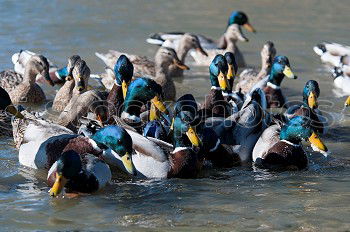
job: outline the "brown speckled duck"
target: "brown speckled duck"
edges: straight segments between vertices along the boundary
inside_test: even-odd
[[[63,111],[65,107],[66,107],[73,96],[73,92],[77,93],[78,92],[73,90],[78,88],[77,84],[72,76],[72,72],[74,67],[78,60],[81,60],[80,56],[76,55],[74,55],[70,57],[69,56],[68,61],[67,68],[68,74],[66,78],[66,82],[64,84],[59,90],[56,95],[53,102],[52,109],[58,112],[59,112]]]
[[[276,54],[276,50],[273,43],[269,41],[264,44],[264,45],[261,51],[261,56],[262,62],[260,71],[258,73],[256,70],[250,69],[246,69],[242,71],[239,77],[239,80],[236,86],[236,91],[242,90],[241,91],[242,93],[247,94],[255,84],[264,78],[269,74],[270,74],[272,63]]]
[[[50,78],[49,73],[49,64],[47,60],[44,56],[40,55],[33,55],[27,63],[25,67],[25,71],[23,81],[14,87],[9,84],[13,82],[8,80],[13,79],[13,75],[2,76],[1,86],[6,90],[9,89],[9,94],[13,103],[27,103],[38,104],[43,102],[46,100],[46,96],[40,86],[36,84],[36,77],[38,74],[44,76],[51,86],[55,85]]]

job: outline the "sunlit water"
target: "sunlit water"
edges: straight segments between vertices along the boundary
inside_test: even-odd
[[[331,126],[328,134],[324,139],[332,154],[326,159],[319,155],[310,156],[309,169],[304,171],[273,173],[246,167],[229,170],[217,170],[202,174],[204,178],[189,180],[176,179],[157,181],[115,181],[102,192],[74,199],[50,199],[45,181],[45,173],[27,169],[18,164],[17,151],[13,148],[11,140],[1,140],[0,161],[0,230],[144,230],[157,229],[188,230],[283,231],[345,231],[350,229],[350,195],[349,114],[346,110],[341,114],[345,98],[336,98],[333,93],[332,79],[322,66],[312,50],[313,45],[324,40],[350,44],[348,0],[333,0],[277,1],[272,0],[238,1],[212,1],[208,0],[192,1],[143,1],[139,0],[119,1],[31,1],[0,0],[0,69],[12,68],[10,55],[22,49],[27,49],[42,53],[58,65],[64,65],[69,54],[81,54],[95,74],[103,71],[104,64],[93,55],[95,51],[119,50],[127,52],[153,56],[157,48],[143,42],[149,33],[160,31],[174,31],[179,30],[200,33],[216,38],[223,32],[230,12],[237,9],[245,11],[258,32],[254,34],[243,31],[250,39],[249,43],[239,45],[245,56],[247,63],[251,66],[259,66],[261,47],[266,40],[271,40],[275,43],[278,53],[289,56],[293,71],[299,76],[299,80],[284,80],[283,85],[286,95],[292,100],[301,100],[302,87],[308,79],[316,79],[321,85],[321,103],[331,119]],[[200,101],[209,90],[207,68],[195,68],[186,73],[184,79],[177,79],[178,95],[191,91]],[[45,87],[49,100],[53,99],[55,89]]]

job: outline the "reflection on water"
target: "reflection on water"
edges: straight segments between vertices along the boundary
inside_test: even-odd
[[[10,55],[21,49],[28,49],[44,54],[57,65],[64,65],[68,56],[78,53],[86,60],[93,73],[103,72],[104,66],[94,55],[95,50],[102,52],[113,49],[152,57],[157,48],[145,44],[146,35],[154,32],[182,30],[204,34],[217,39],[224,30],[228,16],[232,10],[243,10],[248,14],[252,24],[258,30],[257,34],[245,32],[250,42],[238,44],[249,66],[260,67],[260,50],[265,41],[272,40],[277,48],[277,54],[288,55],[294,72],[299,76],[298,80],[284,80],[282,86],[289,99],[300,101],[303,86],[308,79],[318,80],[321,90],[321,101],[333,103],[330,107],[324,107],[332,121],[328,136],[324,139],[333,154],[327,159],[308,150],[310,154],[309,169],[299,172],[271,172],[249,167],[242,167],[229,170],[217,170],[205,172],[201,178],[194,180],[169,180],[123,181],[118,178],[102,192],[71,199],[65,198],[49,199],[45,173],[23,168],[18,164],[17,153],[9,140],[0,140],[0,224],[2,230],[140,230],[160,229],[193,230],[302,231],[336,230],[343,231],[350,229],[349,217],[350,168],[349,141],[350,114],[342,110],[345,99],[335,97],[329,73],[320,65],[319,60],[313,53],[312,46],[323,40],[350,43],[347,17],[350,7],[346,0],[275,1],[271,0],[231,1],[227,0],[215,1],[203,0],[195,1],[175,0],[166,2],[159,0],[145,2],[140,0],[120,1],[86,1],[82,0],[24,1],[0,0],[1,9],[0,46],[0,69],[11,68]],[[208,67],[192,67],[183,78],[175,79],[179,95],[190,92],[201,102],[209,90]],[[49,101],[53,99],[56,89],[44,87]]]

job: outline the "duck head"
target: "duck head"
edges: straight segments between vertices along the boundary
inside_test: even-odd
[[[307,105],[312,109],[316,109],[318,107],[317,98],[319,97],[320,93],[320,89],[318,84],[317,81],[313,80],[309,80],[306,84],[303,91],[303,102]]]
[[[178,116],[177,115],[173,121],[173,144],[175,149],[179,147],[198,147],[201,145],[201,141],[198,136],[195,129],[191,124],[192,120],[193,120],[191,112],[185,111],[181,111]]]
[[[114,67],[114,71],[117,85],[122,86],[123,95],[124,99],[125,99],[128,86],[130,83],[133,76],[134,69],[133,65],[130,61],[125,55],[121,55],[118,59]]]
[[[175,50],[171,48],[165,47],[160,47],[157,52],[155,56],[155,62],[157,66],[162,69],[168,70],[169,66],[173,64],[179,68],[183,70],[189,70],[190,68],[182,62],[180,60],[177,55]]]
[[[350,106],[350,96],[349,96],[346,101],[345,103],[345,107],[346,107]]]
[[[232,89],[234,80],[238,70],[238,66],[235,59],[234,54],[231,52],[226,52],[224,55],[226,59],[228,66],[227,79],[230,85],[231,91]]]
[[[210,79],[212,87],[213,88],[219,88],[223,91],[228,91],[230,88],[227,78],[228,69],[228,65],[226,60],[224,56],[220,54],[217,54],[211,63],[209,67]]]
[[[24,117],[17,109],[12,103],[9,95],[1,86],[0,89],[0,110],[5,111],[12,114],[13,115],[18,118],[19,118],[23,119]]]
[[[312,145],[314,149],[314,147],[321,151],[325,152],[329,151],[325,145],[315,132],[313,130],[311,126],[311,122],[308,118],[301,116],[296,116],[291,119],[286,125],[282,127],[280,135],[280,139],[288,141],[294,144],[300,144],[301,140],[308,141],[312,144]]]
[[[237,41],[247,42],[250,40],[242,33],[241,28],[240,26],[236,24],[232,24],[227,28],[224,36],[225,36],[226,41],[232,41],[230,42],[235,43]]]
[[[253,26],[249,23],[248,17],[244,12],[238,11],[233,11],[230,16],[228,22],[228,26],[233,25],[231,24],[236,24],[240,26],[242,26],[248,30],[248,31],[253,32],[255,33],[256,31]]]
[[[285,56],[279,56],[275,57],[271,70],[269,78],[269,82],[279,87],[282,81],[285,76],[288,78],[293,79],[297,79],[297,75],[296,77],[291,70],[289,61],[287,57]]]
[[[166,107],[162,101],[162,87],[153,80],[148,78],[141,77],[131,82],[128,88],[126,96],[123,107],[123,111],[120,118],[136,123],[140,122],[140,110],[143,105],[150,101],[153,106],[158,110],[163,113],[167,114],[167,110]]]
[[[274,43],[270,41],[267,41],[264,45],[262,51],[261,49],[262,64],[266,64],[267,66],[271,67],[274,59],[276,55],[276,48],[274,47]]]
[[[52,86],[54,86],[54,82],[51,79],[49,72],[49,68],[50,66],[47,59],[44,56],[40,55],[33,55],[29,60],[26,65],[25,70],[28,74],[24,76],[34,77],[32,78],[34,79],[27,80],[31,83],[35,83],[36,79],[36,75],[38,75],[38,74],[44,77],[45,80]],[[35,75],[30,75],[32,74],[37,74]]]
[[[186,32],[182,38],[183,41],[184,39],[184,45],[185,43],[187,47],[188,45],[188,48],[192,48],[196,50],[205,56],[208,56],[207,52],[203,49],[197,36],[193,34],[187,33]]]
[[[88,80],[90,76],[90,70],[85,61],[80,59],[75,64],[72,72],[75,83],[75,87],[79,92],[83,92],[87,89],[88,81]]]
[[[77,61],[81,60],[81,57],[78,55],[73,55],[68,58],[68,62],[66,67],[68,74],[67,72],[66,80],[68,81],[73,80],[73,74],[72,74],[74,67],[77,62]]]
[[[53,186],[50,190],[49,193],[51,197],[55,197],[59,195],[62,191],[63,189],[70,180],[79,176],[80,172],[82,172],[82,163],[80,155],[74,151],[70,150],[63,153],[57,161],[57,167],[56,178]]]
[[[103,157],[107,163],[111,163],[117,166],[122,170],[132,175],[136,175],[136,171],[132,161],[132,151],[133,153],[132,144],[132,138],[124,128],[117,126],[113,125],[109,125],[97,131],[91,138],[91,139],[95,141],[98,146],[104,150],[109,150],[110,148],[111,152],[104,152]]]

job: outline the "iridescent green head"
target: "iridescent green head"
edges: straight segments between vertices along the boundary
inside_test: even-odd
[[[209,67],[210,79],[212,87],[220,88],[221,90],[225,91],[229,90],[230,87],[227,79],[228,67],[227,61],[225,57],[220,54],[215,56]]]
[[[277,86],[281,86],[280,85],[285,76],[288,78],[293,79],[297,79],[297,75],[296,77],[291,70],[289,61],[287,57],[285,56],[276,56],[272,65],[270,74],[269,78],[269,82]]]
[[[312,109],[314,109],[318,107],[317,98],[319,97],[320,93],[320,89],[317,81],[313,80],[309,80],[306,84],[303,91],[303,102]]]
[[[123,96],[125,99],[128,86],[130,83],[133,76],[134,68],[133,64],[130,61],[125,55],[121,55],[118,59],[115,65],[114,70],[116,80],[116,84],[120,86],[122,86]]]
[[[230,16],[228,22],[228,26],[229,26],[233,24],[237,24],[246,28],[248,31],[252,32],[256,32],[256,31],[253,27],[249,22],[248,17],[244,12],[238,11],[233,11]]]

